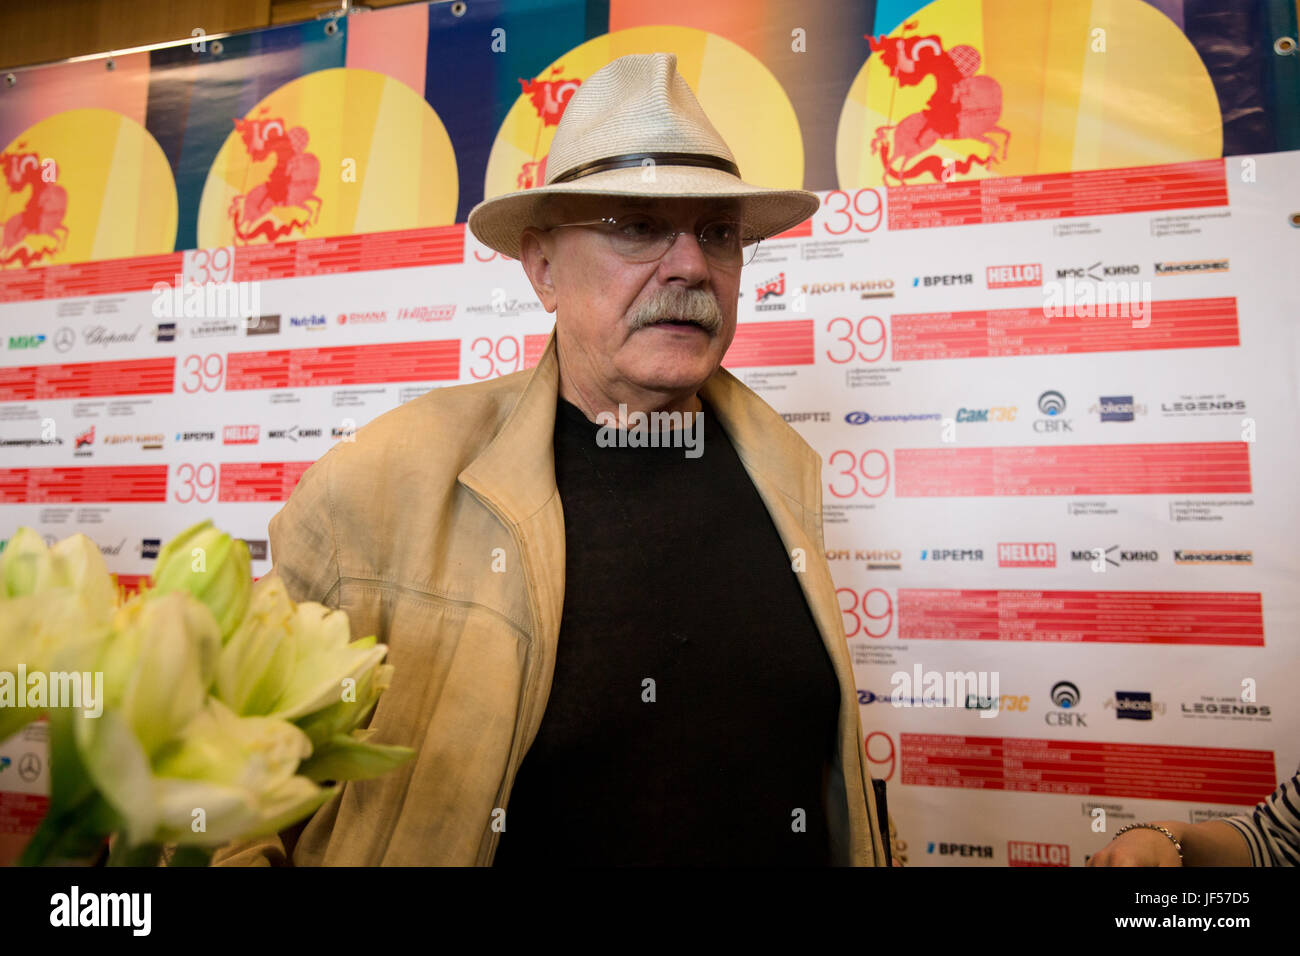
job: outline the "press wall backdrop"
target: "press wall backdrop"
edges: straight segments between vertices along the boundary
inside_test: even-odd
[[[1169,817],[1197,821],[1241,811],[1266,796],[1298,763],[1299,402],[1296,267],[1300,260],[1300,59],[1278,39],[1297,36],[1295,4],[1265,0],[682,1],[474,0],[394,8],[101,59],[19,70],[0,89],[0,537],[28,524],[53,539],[85,532],[127,585],[149,572],[160,543],[204,516],[249,542],[257,576],[271,569],[266,528],[308,465],[366,421],[430,389],[487,379],[533,365],[553,327],[518,265],[476,243],[463,220],[482,197],[541,184],[552,134],[575,88],[621,54],[670,51],[751,183],[818,190],[824,202],[812,220],[764,244],[743,278],[739,329],[724,364],[789,420],[822,456],[825,541],[857,677],[866,756],[889,794],[909,865],[1080,865],[1125,822]],[[43,814],[49,777],[41,724],[0,745],[0,857],[12,854]]]

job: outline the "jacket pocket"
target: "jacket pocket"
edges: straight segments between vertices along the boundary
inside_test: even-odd
[[[394,680],[382,697],[371,722],[376,742],[410,746],[417,755],[401,769],[379,778],[347,785],[331,842],[329,862],[401,865],[473,865],[492,817],[514,737],[528,646],[524,633],[496,612],[478,605],[445,601],[431,595],[387,590],[380,638],[389,644],[388,662],[395,666]]]

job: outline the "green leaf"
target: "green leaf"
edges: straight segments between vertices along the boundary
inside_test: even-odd
[[[92,793],[85,801],[61,812],[46,814],[18,862],[20,866],[43,866],[70,862],[88,864],[98,857],[109,834],[120,827],[121,822],[108,804],[97,794]]]
[[[364,743],[348,735],[335,735],[298,768],[298,773],[317,782],[370,779],[381,775],[399,766],[414,756],[415,751],[407,747]]]
[[[205,867],[209,866],[215,851],[210,848],[195,846],[180,846],[176,848],[167,865],[171,867]]]

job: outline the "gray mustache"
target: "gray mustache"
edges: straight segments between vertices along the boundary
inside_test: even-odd
[[[636,331],[664,321],[674,320],[695,323],[711,334],[716,333],[721,327],[723,319],[720,308],[712,295],[700,289],[687,291],[677,290],[666,290],[644,305],[634,315],[631,322],[631,330]]]

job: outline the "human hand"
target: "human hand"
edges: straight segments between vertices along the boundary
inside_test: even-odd
[[[1183,864],[1178,849],[1170,839],[1159,831],[1143,827],[1129,830],[1118,836],[1088,860],[1087,866],[1179,867]]]

